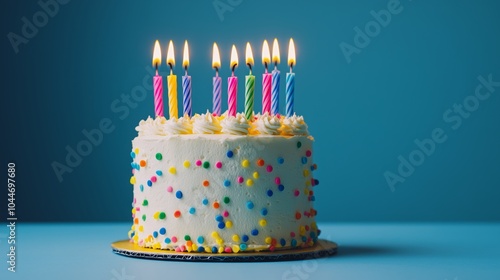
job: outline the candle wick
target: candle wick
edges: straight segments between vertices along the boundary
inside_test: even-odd
[[[268,66],[267,62],[264,62],[265,69],[265,73],[268,73]]]
[[[214,67],[216,71],[216,77],[220,76],[219,75],[218,71],[219,73],[218,67]]]
[[[293,67],[293,63],[294,62],[290,63],[290,73],[292,73]]]
[[[168,63],[170,68],[170,75],[174,74],[173,73],[173,67],[172,63]]]
[[[188,76],[188,68],[189,67],[185,66],[185,76]]]
[[[234,77],[234,72],[237,65],[236,63],[232,66],[232,71]]]
[[[249,63],[247,63],[248,67],[249,67],[250,73],[248,74],[252,75],[252,65]]]
[[[158,64],[156,61],[155,66],[156,75],[158,76]]]
[[[277,62],[275,62],[274,65],[274,70],[277,70]]]

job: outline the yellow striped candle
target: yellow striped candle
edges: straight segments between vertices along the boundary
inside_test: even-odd
[[[177,76],[173,74],[173,68],[175,64],[174,49],[172,40],[171,42],[170,40],[167,52],[167,63],[170,67],[170,74],[167,78],[168,89],[169,111],[170,119],[174,118],[178,118],[177,92]]]

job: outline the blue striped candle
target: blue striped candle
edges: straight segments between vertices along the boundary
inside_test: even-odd
[[[294,113],[294,98],[295,78],[295,73],[290,72],[286,74],[286,115],[287,117],[291,117]]]
[[[182,77],[183,97],[183,111],[184,115],[188,115],[190,118],[192,115],[191,93],[192,92],[191,83],[191,76],[185,75]]]

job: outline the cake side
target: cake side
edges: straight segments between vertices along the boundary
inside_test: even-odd
[[[132,214],[134,222],[129,236],[133,242],[144,247],[182,251],[213,252],[230,252],[271,250],[310,246],[316,242],[319,233],[315,220],[316,211],[313,206],[314,197],[313,188],[317,183],[312,174],[316,167],[312,160],[313,137],[306,135],[285,136],[280,135],[180,134],[160,135],[156,132],[138,136],[132,142],[133,175],[131,179],[134,195]]]

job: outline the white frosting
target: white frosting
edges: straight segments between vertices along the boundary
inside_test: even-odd
[[[296,116],[295,114],[291,117],[285,117],[282,121],[282,125],[281,130],[283,135],[309,135],[308,128],[307,124],[305,122],[303,117],[301,116]]]
[[[190,117],[182,117],[178,119],[177,118],[173,118],[166,121],[163,127],[164,131],[168,134],[191,134],[192,132],[193,127],[189,118]]]
[[[184,238],[188,234],[195,246],[185,249],[189,251],[202,246],[209,252],[214,245],[219,250],[226,247],[238,248],[243,242],[249,251],[270,249],[269,238],[276,239],[276,249],[286,249],[296,242],[297,246],[312,245],[318,233],[316,226],[311,195],[305,194],[315,189],[311,185],[313,164],[311,155],[313,139],[307,136],[293,136],[289,137],[266,135],[217,135],[199,134],[152,136],[142,134],[132,141],[134,174],[131,180],[134,196],[133,208],[134,224],[131,233],[131,239],[137,244],[148,247],[176,250],[187,244]],[[207,122],[198,122],[198,127],[209,122],[210,116],[199,116]],[[208,162],[209,166],[197,165],[198,159],[201,163]],[[242,241],[243,235],[250,237],[247,242]],[[251,210],[247,206],[250,200],[254,206]],[[180,210],[181,216],[177,218],[173,214]],[[165,213],[165,219],[159,218],[160,213]],[[210,186],[204,186],[203,181],[208,181]],[[177,191],[182,192],[182,197],[178,198]],[[213,206],[215,202],[219,203],[219,209]],[[258,234],[253,235],[252,230],[258,230]],[[200,236],[204,239],[201,243],[197,240]],[[225,196],[231,200],[224,203]],[[308,239],[304,244],[301,237]],[[237,182],[241,175],[243,182]],[[225,228],[219,228],[221,221]],[[234,154],[229,158],[228,151]],[[226,180],[231,184],[225,187]],[[208,205],[202,204],[205,198]],[[262,213],[264,207],[268,213]],[[281,190],[279,184],[285,188]],[[292,231],[296,237],[291,236]]]
[[[165,130],[164,132],[163,126],[167,120],[163,117],[158,117],[154,119],[153,120],[150,116],[145,120],[141,120],[136,128],[136,131],[138,131],[138,135],[141,136],[165,135]]]
[[[215,134],[220,132],[222,128],[217,117],[214,117],[212,114],[207,111],[207,112],[208,113],[199,115],[197,113],[193,118],[193,133],[196,134]]]
[[[261,115],[257,115],[256,118],[253,123],[254,127],[254,129],[260,133],[260,134],[269,135],[276,135],[280,134],[279,129],[281,126],[280,120],[277,116],[273,116],[266,113],[267,114]]]
[[[249,130],[250,126],[244,115],[240,113],[238,113],[235,117],[229,116],[224,116],[224,117],[220,123],[222,128],[222,133],[237,135],[245,135],[249,133]]]

